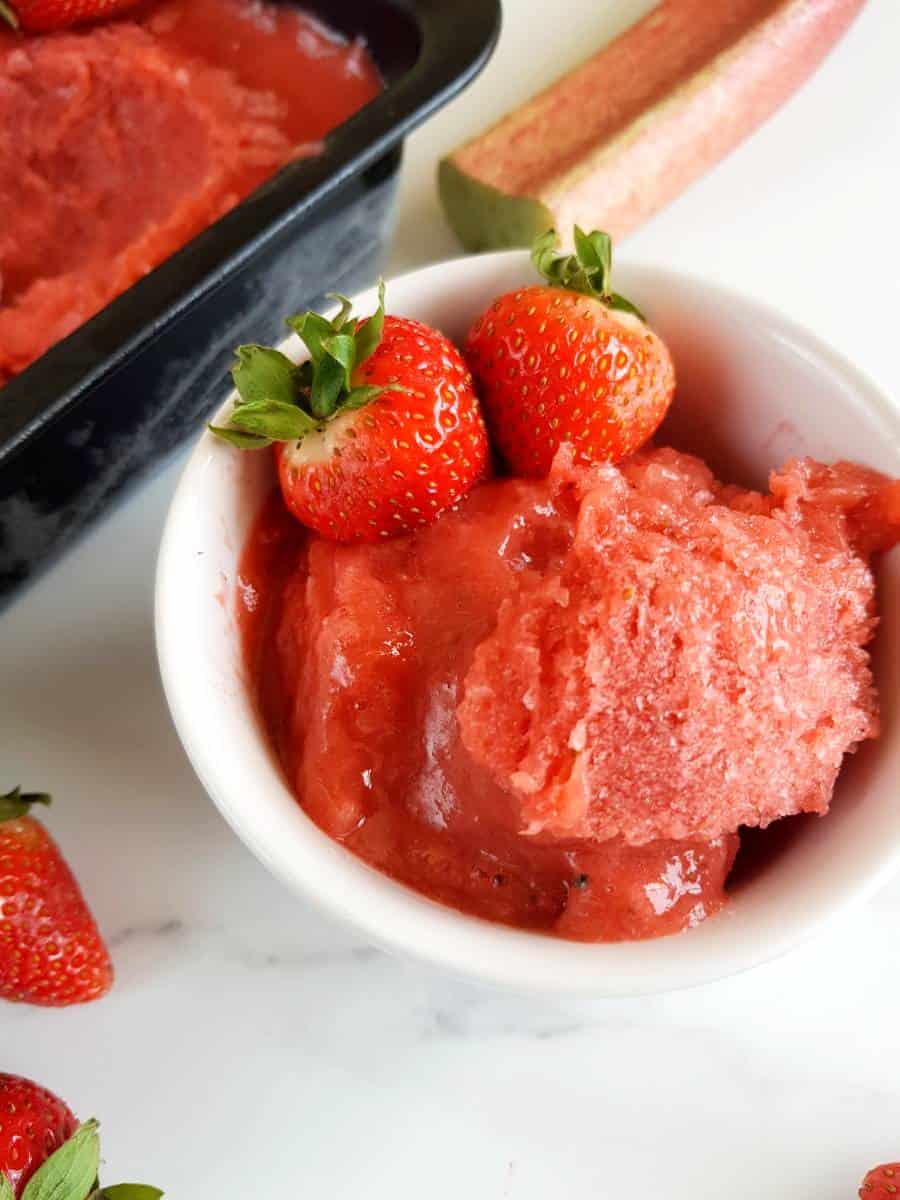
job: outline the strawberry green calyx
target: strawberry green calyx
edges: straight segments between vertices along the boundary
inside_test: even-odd
[[[17,786],[7,793],[0,796],[0,823],[10,820],[14,820],[27,814],[33,804],[51,805],[51,795],[44,793],[25,793]],[[2,1193],[0,1193],[0,1200],[2,1200]]]
[[[627,312],[644,321],[643,315],[637,307],[610,287],[612,268],[612,240],[606,232],[596,231],[586,234],[577,224],[574,228],[575,254],[557,252],[558,238],[555,229],[549,230],[535,241],[531,254],[533,264],[550,285],[599,299],[610,309]]]
[[[86,1122],[43,1163],[29,1180],[22,1193],[21,1200],[158,1200],[164,1193],[157,1188],[141,1184],[122,1184],[100,1188],[98,1181],[100,1160],[99,1125],[95,1119]],[[7,1177],[0,1172],[0,1200],[13,1200],[13,1191]]]
[[[86,1200],[95,1189],[100,1160],[98,1124],[95,1120],[88,1120],[42,1164],[28,1182],[22,1194],[22,1200]]]
[[[287,323],[307,347],[310,359],[298,365],[274,348],[248,344],[237,348],[232,374],[238,396],[226,426],[209,426],[211,433],[240,449],[260,449],[277,442],[297,441],[341,414],[364,406],[385,390],[381,387],[352,385],[353,372],[371,356],[381,342],[384,325],[384,281],[379,282],[377,310],[368,318],[353,318],[351,302],[339,294],[329,297],[340,301],[340,312],[330,320],[312,310],[287,319]]]
[[[90,1200],[159,1200],[164,1194],[160,1189],[144,1184],[125,1183],[102,1188],[91,1194]]]

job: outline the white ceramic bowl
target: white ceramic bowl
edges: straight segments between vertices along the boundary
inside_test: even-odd
[[[900,661],[900,551],[884,558],[879,582],[882,621],[875,652],[883,704],[884,734],[847,763],[831,815],[807,822],[797,837],[736,891],[725,913],[680,936],[608,946],[571,943],[481,921],[437,905],[372,870],[318,830],[289,791],[257,719],[241,668],[234,614],[237,558],[259,503],[273,484],[269,455],[236,454],[204,432],[187,466],[169,512],[157,569],[156,632],[163,682],[177,729],[202,783],[239,836],[284,883],[352,923],[374,941],[478,980],[526,990],[624,995],[678,988],[722,977],[772,958],[818,931],[836,914],[869,896],[900,864],[900,671],[885,668]],[[616,286],[640,305],[672,349],[680,381],[668,433],[675,445],[703,454],[713,467],[734,481],[764,484],[767,471],[791,455],[809,454],[827,461],[847,457],[900,476],[900,414],[863,374],[773,310],[680,272],[617,263]],[[451,261],[411,273],[388,284],[389,308],[418,318],[459,338],[472,317],[498,293],[534,279],[526,254],[514,252]],[[371,291],[357,298],[358,311],[371,311],[376,299]],[[290,339],[284,348],[296,353],[300,344]]]

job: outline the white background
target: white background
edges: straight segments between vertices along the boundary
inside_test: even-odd
[[[108,1181],[143,1177],[181,1198],[257,1195],[445,1199],[658,1196],[671,1200],[848,1200],[869,1164],[900,1155],[900,937],[900,880],[813,945],[751,974],[689,993],[627,1002],[550,1004],[485,993],[387,958],[281,890],[226,829],[194,779],[169,724],[157,679],[151,629],[151,585],[157,540],[177,466],[146,487],[0,620],[0,783],[52,789],[58,800],[48,822],[65,848],[108,936],[118,969],[118,986],[102,1004],[62,1012],[5,1006],[0,1013],[0,1067],[34,1076],[66,1096],[81,1115],[102,1118]],[[810,85],[732,157],[628,241],[629,256],[690,268],[764,297],[814,329],[896,393],[900,302],[900,3],[871,0],[859,21]],[[647,0],[559,0],[537,17],[532,0],[507,0],[502,47],[478,84],[409,141],[394,264],[398,270],[456,252],[437,207],[432,178],[437,156],[551,78],[651,6]]]

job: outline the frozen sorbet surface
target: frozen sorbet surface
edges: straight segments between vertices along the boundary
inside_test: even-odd
[[[0,386],[225,212],[292,157],[316,152],[322,136],[374,96],[381,86],[374,66],[362,47],[345,43],[295,7],[250,0],[168,0],[147,7],[141,17],[58,34],[23,37],[0,31],[0,197],[5,217],[0,225]]]
[[[635,851],[617,839],[598,846],[574,839],[522,837],[518,800],[468,754],[455,713],[475,648],[494,626],[499,606],[527,577],[534,586],[549,563],[559,564],[570,538],[571,513],[556,504],[545,485],[508,481],[480,486],[457,513],[447,514],[421,535],[375,545],[342,547],[304,534],[275,498],[258,523],[242,560],[241,584],[245,647],[264,715],[294,788],[306,810],[323,829],[373,865],[440,901],[493,920],[588,940],[621,940],[675,932],[718,910],[738,839],[660,841]]]
[[[665,935],[695,924],[721,908],[741,826],[763,824],[785,814],[826,810],[842,756],[877,730],[876,706],[866,648],[874,627],[874,585],[865,554],[897,540],[896,485],[860,468],[794,461],[773,477],[769,496],[722,486],[699,460],[665,449],[650,450],[617,467],[575,467],[565,447],[547,481],[496,480],[478,487],[464,503],[419,533],[375,545],[341,546],[304,534],[275,497],[258,521],[241,561],[240,596],[245,653],[263,714],[294,791],[321,828],[373,865],[438,900],[490,919],[575,939],[612,941]]]
[[[800,812],[825,813],[844,754],[877,733],[877,707],[866,648],[875,626],[874,582],[865,553],[898,534],[870,517],[894,486],[881,476],[844,463],[831,468],[796,460],[771,477],[769,497],[721,486],[698,460],[662,448],[636,456],[621,466],[575,472],[558,460],[550,490],[570,489],[577,507],[571,545],[558,570],[546,571],[538,587],[521,589],[502,604],[495,629],[478,645],[457,716],[466,748],[517,799],[526,831],[643,844],[659,838],[716,837]]]

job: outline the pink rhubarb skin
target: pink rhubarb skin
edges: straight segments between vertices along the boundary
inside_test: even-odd
[[[602,227],[617,239],[644,221],[720,160],[773,113],[808,78],[846,30],[865,0],[665,0],[601,52],[483,134],[456,151],[441,169],[458,180],[469,178],[497,195],[489,222],[498,222],[497,228],[463,230],[450,208],[450,218],[471,248],[508,243],[525,231],[502,228],[503,197],[532,198],[537,212],[516,221],[532,220],[536,227],[552,224],[564,232],[578,222],[586,228]],[[463,184],[456,201],[466,197]]]

